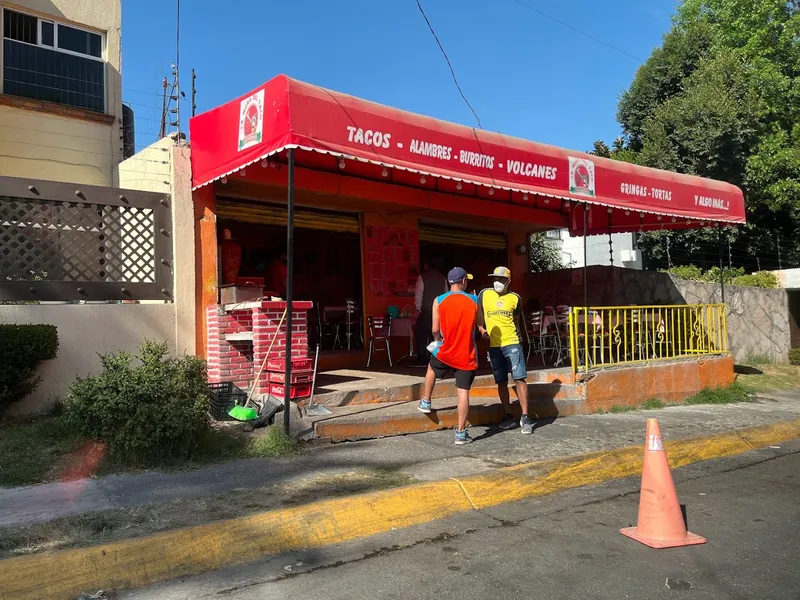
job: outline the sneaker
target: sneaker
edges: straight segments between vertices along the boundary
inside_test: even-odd
[[[456,430],[455,437],[455,445],[464,445],[469,444],[472,440],[468,433],[466,429],[462,431]]]
[[[533,423],[527,415],[523,415],[520,420],[520,425],[522,434],[529,435],[533,433]]]
[[[509,430],[517,427],[517,422],[515,418],[510,414],[506,414],[503,420],[497,425],[499,429],[505,430]]]
[[[432,403],[423,399],[419,403],[417,408],[421,412],[429,415],[432,411]]]

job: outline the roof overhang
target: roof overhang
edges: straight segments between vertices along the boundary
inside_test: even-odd
[[[433,119],[306,84],[281,75],[243,96],[190,119],[193,189],[213,183],[260,161],[285,161],[286,151],[294,147],[298,164],[325,170],[459,196],[559,210],[569,215],[569,228],[574,235],[583,233],[583,207],[587,209],[587,230],[589,234],[698,227],[716,223],[733,224],[746,222],[742,190],[728,183],[642,167]]]

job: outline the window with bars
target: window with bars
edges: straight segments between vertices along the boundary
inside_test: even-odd
[[[106,67],[104,57],[105,38],[102,34],[3,8],[3,93],[40,100],[101,112],[105,112],[105,77]]]

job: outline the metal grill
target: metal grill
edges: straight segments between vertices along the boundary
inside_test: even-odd
[[[0,178],[0,300],[164,300],[172,298],[171,238],[171,221],[169,197],[158,194],[89,186],[75,187],[69,184],[27,181],[13,178]]]

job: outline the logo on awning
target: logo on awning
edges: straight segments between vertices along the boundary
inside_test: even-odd
[[[570,177],[570,192],[574,194],[595,198],[595,167],[593,161],[583,158],[579,158],[569,157]]]
[[[262,89],[251,96],[241,101],[240,106],[239,132],[238,141],[238,150],[240,151],[260,143],[262,141],[263,125],[264,90]]]

